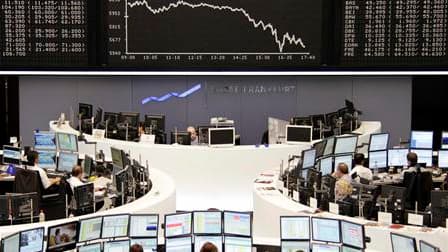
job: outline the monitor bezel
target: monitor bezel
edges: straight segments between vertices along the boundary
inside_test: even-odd
[[[324,154],[327,142],[327,139],[320,139],[320,140],[313,144],[312,147],[312,148],[316,149],[316,157],[317,159],[325,156]],[[318,155],[317,151],[316,144],[320,144],[318,143],[323,143],[322,155]]]
[[[365,233],[365,227],[363,224],[357,223],[350,221],[344,220],[340,220],[341,241],[343,245],[348,245],[346,246],[351,247],[359,249],[364,249],[366,248]],[[343,235],[343,230],[342,225],[344,222],[352,225],[361,226],[362,232],[362,237],[363,237],[362,241],[363,247],[358,247],[354,245],[346,243],[344,243]]]
[[[77,136],[78,135],[69,133],[63,132],[57,132],[56,135],[56,142],[57,150],[60,152],[78,152],[79,150],[78,142],[77,140]],[[67,135],[74,136],[75,140],[76,148],[76,150],[64,149],[60,147],[59,138],[60,135]]]
[[[19,252],[21,249],[20,242],[22,239],[22,233],[27,232],[34,230],[42,230],[43,237],[42,238],[42,246],[40,251],[44,251],[45,241],[45,228],[43,227],[36,227],[38,228],[34,228],[20,231],[19,234],[20,232],[19,239]]]
[[[311,217],[311,222],[310,224],[311,228],[312,240],[315,241],[330,243],[341,243],[342,239],[341,228],[341,220],[337,219],[328,218],[318,217]],[[313,221],[314,219],[325,220],[337,221],[338,223],[339,231],[338,233],[339,237],[338,241],[335,242],[333,241],[320,240],[315,238],[314,229]]]
[[[374,133],[370,134],[369,141],[368,152],[379,151],[388,150],[388,148],[390,140],[390,133],[386,132],[388,133]],[[385,149],[375,150],[371,150],[371,143],[373,136],[377,136],[379,135],[387,135],[387,140],[386,147]]]
[[[223,252],[224,250],[224,237],[221,233],[221,235],[207,235],[202,234],[198,235],[194,235],[193,242],[192,241],[193,245],[193,252],[200,252],[200,250],[198,251],[196,251],[196,238],[199,237],[220,237],[221,239],[221,243],[220,247],[221,249],[218,248],[218,252],[220,251]]]
[[[310,216],[280,216],[280,240],[283,241],[310,241],[311,239],[311,220]],[[282,231],[282,219],[298,219],[296,218],[304,219],[308,219],[309,237],[308,239],[287,239],[283,238]]]
[[[401,252],[399,251],[395,251],[394,247],[393,238],[392,238],[394,235],[399,236],[403,238],[410,239],[413,241],[414,245],[414,251],[408,251],[411,252],[417,252],[417,246],[415,237],[407,236],[408,235],[399,234],[394,232],[390,232],[390,238],[391,242],[392,252]]]
[[[77,157],[77,161],[75,165],[75,166],[78,165],[79,161],[79,154],[74,152],[60,151],[58,156],[57,157],[57,162],[56,171],[64,173],[71,173],[71,170],[68,171],[60,170],[60,164],[61,154],[64,155],[75,156]],[[70,168],[73,169],[73,167]]]
[[[192,252],[193,252],[193,239],[191,234],[189,235],[179,236],[169,237],[165,237],[165,247],[164,251],[166,252],[168,251],[167,248],[167,241],[171,239],[189,238],[190,238],[190,248]]]
[[[253,231],[253,212],[237,211],[230,211],[226,210],[222,212],[223,223],[222,221],[223,229],[223,235],[225,236],[244,237],[252,237]],[[248,214],[250,218],[250,234],[248,235],[237,234],[231,233],[226,233],[225,226],[225,215],[226,213],[235,214]]]
[[[19,167],[22,163],[22,153],[23,149],[22,148],[9,145],[3,145],[2,162],[4,164],[18,165]],[[5,148],[10,148],[16,150],[14,151],[19,151],[20,158],[18,159],[18,163],[5,162],[5,156],[4,154]],[[11,159],[13,158],[8,158]],[[14,160],[16,160],[15,158]]]
[[[123,213],[125,214],[115,214],[100,216],[102,217],[101,234],[101,239],[105,239],[120,238],[127,237],[129,236],[130,224],[130,214]],[[104,223],[104,219],[110,217],[117,217],[120,216],[127,216],[128,220],[127,226],[127,230],[126,234],[122,236],[104,237],[103,231]]]
[[[329,173],[331,175],[334,171],[334,157],[331,155],[324,157],[319,160],[319,172],[322,174],[321,164],[322,160],[327,159],[331,159],[331,172]],[[326,175],[321,175],[323,176],[328,175],[328,174],[324,174]]]
[[[316,149],[312,148],[309,149],[303,150],[302,151],[302,161],[301,168],[304,169],[310,168],[314,168],[316,164],[316,157],[317,159],[316,153]],[[304,159],[304,156],[306,152],[311,152],[314,151],[314,162],[312,166],[303,166],[304,162],[303,163]]]
[[[73,222],[69,222],[56,225],[50,226],[47,227],[47,247],[46,251],[48,252],[55,251],[60,251],[71,250],[76,249],[76,245],[78,240],[78,231],[79,227],[78,226],[80,225],[79,221],[71,221]],[[75,239],[73,244],[71,244],[56,248],[53,249],[49,247],[50,235],[50,229],[59,227],[67,225],[72,225],[70,224],[75,224],[76,230],[76,234]]]
[[[103,220],[102,216],[96,216],[94,217],[93,217],[82,219],[79,220],[78,237],[77,243],[84,243],[95,240],[100,240],[102,236],[102,232]],[[100,230],[99,237],[97,238],[86,240],[80,241],[80,236],[82,224],[83,221],[93,220],[94,219],[98,219],[98,217],[101,221],[101,226]]]
[[[206,211],[208,210],[200,210],[198,211],[193,211],[192,214],[192,222],[193,220],[192,229],[192,234],[197,235],[204,236],[208,236],[219,235],[217,234],[223,235],[223,222],[224,222],[223,218],[223,213],[222,211],[214,210]],[[196,213],[211,213],[220,213],[220,233],[200,233],[195,231],[195,218],[194,218]]]
[[[312,141],[313,126],[301,125],[292,125],[288,124],[287,126],[286,124],[285,138],[285,142],[288,144],[296,144],[307,143],[311,143]],[[310,133],[309,141],[292,141],[288,140],[288,129],[290,128],[295,128],[308,129]]]
[[[408,165],[406,161],[406,164],[402,166],[395,166],[390,164],[389,162],[390,158],[389,160],[389,151],[393,150],[406,150],[408,154],[409,152],[409,148],[394,148],[386,150],[388,151],[387,153],[388,159],[388,166],[391,167],[403,167]]]
[[[334,155],[334,151],[335,147],[336,138],[335,136],[331,136],[331,137],[326,138],[326,141],[323,155],[321,156],[324,157],[332,156]],[[329,142],[330,139],[332,142],[332,146],[333,144],[331,151],[331,153],[327,154],[325,154],[325,150],[327,149],[327,145]]]
[[[376,151],[370,151],[368,152],[369,156],[369,166],[368,168],[372,170],[375,170],[387,168],[389,167],[388,158],[388,150],[380,150]],[[370,157],[370,153],[378,153],[381,152],[385,152],[386,156],[386,160],[385,167],[375,167],[377,168],[370,167],[370,163],[371,161]]]
[[[52,149],[37,149],[34,151],[38,152],[38,153],[40,157],[40,152],[50,152],[55,155],[54,156],[55,160],[54,161],[54,166],[49,166],[43,165],[40,163],[39,162],[39,167],[46,169],[55,170],[57,168],[57,164],[58,160],[57,151]]]
[[[344,136],[339,136],[335,137],[335,140],[333,148],[333,154],[336,155],[344,155],[349,153],[351,154],[356,153],[356,148],[357,150],[359,138],[358,135],[342,135]],[[351,152],[346,152],[336,153],[336,148],[339,140],[341,139],[345,139],[348,138],[356,138],[356,143],[353,151]]]
[[[424,244],[435,249],[434,252],[439,252],[440,250],[441,249],[423,240],[419,240],[419,251],[422,252],[421,246],[423,245],[421,244]]]
[[[2,250],[0,251],[5,251],[4,246],[4,244],[5,240],[10,238],[16,235],[18,235],[19,239],[18,247],[20,251],[20,233],[22,232],[15,232],[17,233],[13,233],[7,236],[1,238],[0,242],[1,244],[0,243],[0,247]]]
[[[434,143],[434,131],[428,130],[411,130],[409,138],[409,149],[433,149]],[[433,147],[429,148],[413,147],[412,144],[412,137],[414,132],[428,132],[426,133],[431,132],[432,134],[432,146]]]
[[[80,252],[80,248],[89,246],[98,245],[100,246],[100,250],[102,251],[102,242],[94,242],[96,243],[83,244],[85,245],[78,246],[76,247],[76,251],[79,252]]]
[[[164,217],[164,235],[165,239],[169,238],[173,238],[182,237],[191,236],[193,231],[193,216],[192,212],[182,212],[178,213],[166,214]],[[166,235],[167,229],[166,225],[167,221],[167,217],[178,215],[182,215],[184,214],[190,214],[190,219],[191,217],[190,224],[190,232],[185,234],[170,236],[168,236]]]
[[[158,214],[130,214],[129,217],[129,223],[128,232],[129,238],[143,239],[144,238],[157,238],[159,233],[160,218]],[[135,217],[148,216],[153,216],[157,217],[157,227],[156,236],[132,236],[131,233],[131,218],[135,216]]]
[[[58,147],[57,139],[56,134],[56,132],[50,131],[34,131],[33,134],[33,145],[35,149],[48,150],[52,150],[57,151]],[[36,134],[41,134],[39,133],[46,134],[50,134],[54,136],[54,148],[47,148],[39,146],[36,147]]]
[[[225,127],[221,128],[217,127],[219,128],[208,128],[208,146],[213,147],[219,147],[221,146],[223,147],[230,146],[228,147],[236,145],[235,144],[235,127]],[[232,143],[220,144],[212,144],[211,141],[212,136],[211,136],[212,131],[230,131],[231,129],[233,136],[233,141]]]

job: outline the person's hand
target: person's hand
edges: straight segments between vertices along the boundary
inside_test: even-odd
[[[59,177],[55,178],[55,184],[58,185],[60,184],[61,180],[61,179],[62,178]]]

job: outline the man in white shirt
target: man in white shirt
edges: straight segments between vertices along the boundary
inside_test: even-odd
[[[30,151],[27,156],[28,163],[30,167],[29,169],[34,171],[38,171],[42,184],[45,190],[49,189],[51,186],[60,184],[61,178],[57,177],[58,178],[51,178],[53,179],[48,178],[47,173],[38,165],[39,161],[39,156],[38,152],[34,151]]]
[[[74,193],[74,188],[78,186],[84,185],[84,182],[82,181],[83,175],[83,171],[80,165],[75,165],[72,170],[71,175],[71,177],[66,181],[69,183],[72,190]]]
[[[372,171],[368,168],[364,166],[365,158],[364,159],[364,154],[360,153],[356,153],[354,157],[355,166],[350,173],[350,175],[353,179],[353,175],[356,174],[354,180],[357,182],[359,182],[361,177],[362,178],[365,179],[369,181],[372,181],[373,177]]]
[[[333,174],[332,176],[336,178],[335,189],[335,199],[338,200],[342,200],[350,196],[352,193],[351,178],[349,174],[349,169],[347,164],[343,163],[339,163],[336,170]]]

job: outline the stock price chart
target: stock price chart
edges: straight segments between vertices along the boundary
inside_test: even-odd
[[[277,1],[257,0],[235,0],[231,1],[219,0],[108,0],[108,66],[175,67],[217,67],[221,68],[236,67],[264,67],[315,66],[320,64],[322,28],[322,0],[281,0]]]

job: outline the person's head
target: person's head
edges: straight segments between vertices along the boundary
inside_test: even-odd
[[[142,252],[144,251],[142,246],[139,244],[133,244],[130,248],[130,252]]]
[[[200,252],[218,252],[218,248],[212,243],[211,242],[208,242],[204,243],[200,250]]]
[[[408,166],[410,167],[414,167],[416,166],[418,161],[418,157],[416,153],[412,152],[409,152],[407,155]]]
[[[197,136],[196,130],[193,126],[189,126],[187,129],[187,132],[189,132],[191,137],[191,140],[194,140],[192,141],[196,140]]]
[[[349,169],[347,164],[343,163],[339,163],[337,166],[336,177],[339,178],[343,177],[343,176],[348,174],[349,173]]]
[[[60,229],[56,229],[55,234],[55,235],[59,235],[60,233]]]
[[[81,178],[83,177],[83,171],[81,166],[77,165],[75,165],[72,169],[71,175],[74,177]]]
[[[355,165],[364,165],[364,161],[365,159],[364,154],[360,153],[356,153],[354,156],[354,161]]]
[[[27,156],[27,158],[28,164],[33,166],[38,164],[39,156],[38,152],[34,151],[30,151]]]

